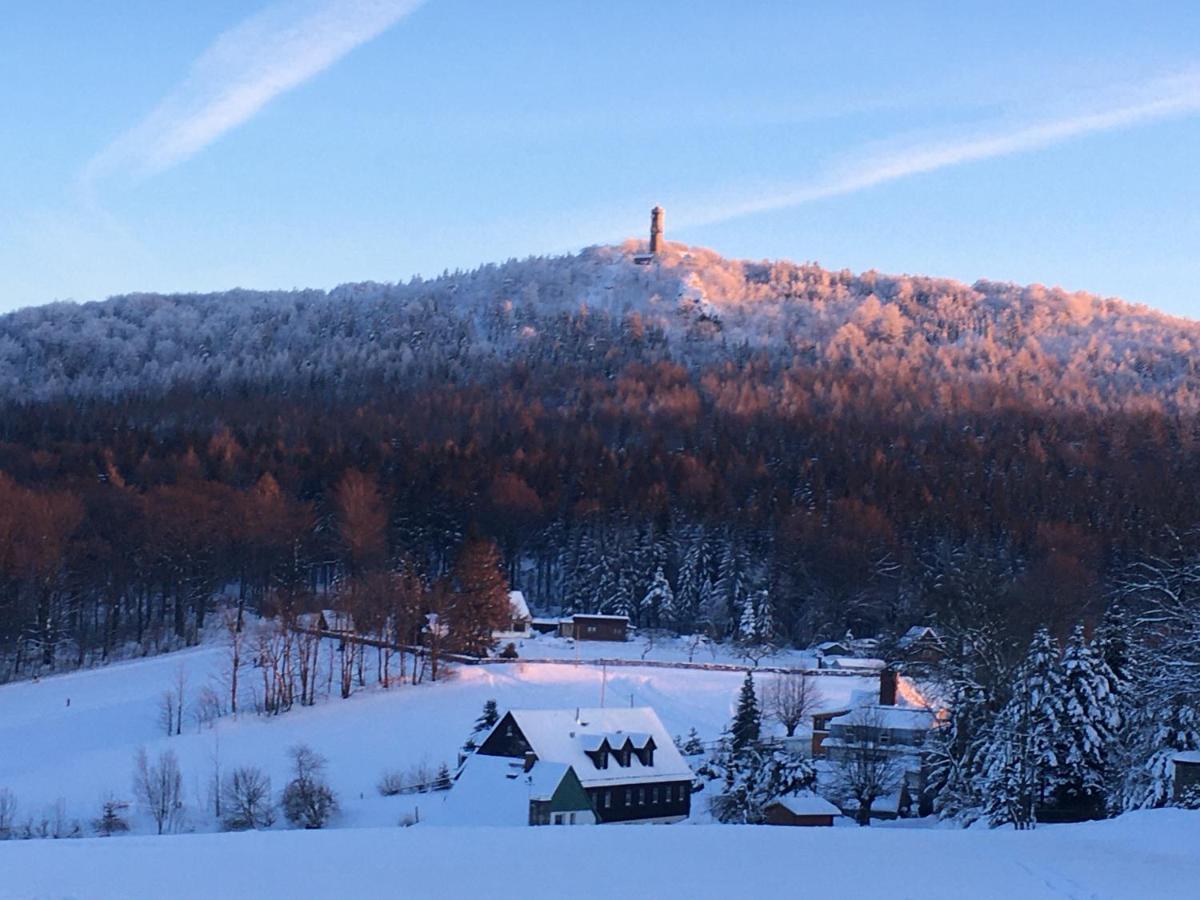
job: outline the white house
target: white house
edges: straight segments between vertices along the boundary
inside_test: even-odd
[[[589,797],[598,822],[677,822],[689,817],[693,773],[652,708],[634,708],[511,710],[503,715],[477,749],[476,756],[498,756],[531,764],[552,763],[571,767]]]

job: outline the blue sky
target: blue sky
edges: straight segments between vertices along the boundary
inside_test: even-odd
[[[164,0],[44,0],[7,4],[0,40],[0,310],[66,298],[89,300],[120,292],[328,286],[352,280],[393,280],[532,253],[560,252],[643,233],[651,204],[666,206],[668,237],[738,256],[815,260],[826,266],[1043,283],[1127,298],[1200,319],[1200,3],[1160,1],[1141,11],[1126,3],[748,3],[411,0],[284,0],[272,3]]]

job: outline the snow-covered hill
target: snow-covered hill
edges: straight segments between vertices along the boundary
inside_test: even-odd
[[[210,779],[218,759],[224,772],[241,765],[256,765],[268,773],[277,792],[285,783],[289,765],[286,749],[303,741],[328,758],[330,780],[343,802],[338,827],[395,825],[418,805],[440,800],[426,795],[381,797],[375,787],[384,771],[453,763],[486,699],[495,699],[500,708],[599,706],[604,671],[594,666],[539,664],[458,668],[447,682],[361,691],[345,701],[334,696],[270,719],[248,713],[202,728],[188,721],[181,736],[166,737],[159,721],[159,700],[181,669],[186,673],[189,710],[202,687],[215,683],[225,664],[222,647],[202,648],[45,679],[0,686],[0,783],[18,795],[18,821],[52,815],[55,802],[62,797],[67,816],[85,824],[95,817],[106,794],[129,799],[134,755],[143,746],[151,755],[168,748],[176,752],[183,773],[189,830],[214,830],[217,826],[208,812]],[[625,667],[608,671],[604,690],[608,704],[653,706],[672,734],[685,734],[694,726],[705,740],[714,740],[728,723],[741,677],[740,673]],[[822,689],[831,703],[844,701],[853,690],[872,690],[878,682],[870,677],[822,678]],[[243,703],[249,707],[258,672],[248,667],[242,674]],[[142,819],[138,828],[153,831],[152,823]]]
[[[1200,325],[1111,299],[1047,288],[980,281],[971,286],[945,279],[827,271],[809,263],[731,261],[707,250],[672,243],[653,266],[632,263],[640,244],[632,241],[620,246],[593,247],[571,256],[517,260],[400,284],[360,283],[325,291],[235,291],[204,295],[135,294],[87,304],[59,303],[0,316],[0,401],[155,394],[180,385],[218,391],[247,386],[311,388],[361,394],[366,385],[423,377],[462,378],[488,362],[536,357],[619,361],[623,356],[652,361],[666,356],[689,363],[744,359],[747,350],[766,352],[790,366],[834,366],[898,376],[918,372],[942,377],[990,380],[1047,403],[1114,405],[1147,394],[1188,409],[1196,408],[1200,385],[1193,360],[1200,345]]]

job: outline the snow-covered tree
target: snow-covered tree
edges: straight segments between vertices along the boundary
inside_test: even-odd
[[[761,714],[756,695],[753,674],[747,670],[738,698],[735,714],[729,728],[730,744],[734,754],[758,741],[761,733]]]

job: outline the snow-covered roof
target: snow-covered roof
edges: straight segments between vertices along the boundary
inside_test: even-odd
[[[674,744],[671,737],[651,707],[629,708],[579,709],[577,718],[576,709],[509,710],[517,725],[539,760],[570,765],[585,786],[608,784],[692,779],[692,771]],[[628,766],[622,766],[610,758],[607,769],[598,769],[587,753],[597,750],[605,738],[613,749],[623,746],[628,737],[640,750],[652,738],[655,745],[652,765],[645,766],[633,755]]]
[[[839,656],[831,659],[828,663],[827,668],[848,669],[881,670],[886,668],[886,663],[883,659],[867,658],[843,657]]]
[[[623,615],[601,614],[587,613],[575,613],[571,620],[583,618],[612,621],[629,622],[629,615]]]
[[[934,724],[934,713],[929,709],[895,706],[871,705],[860,707],[830,721],[830,727],[868,725],[887,729],[916,731],[931,729]]]
[[[1200,764],[1200,750],[1194,751],[1187,751],[1175,754],[1172,759],[1176,762],[1187,764]]]
[[[848,652],[848,648],[845,642],[839,641],[826,641],[817,644],[810,648],[816,651],[824,653],[829,651]]]
[[[832,803],[812,791],[805,791],[797,794],[776,797],[769,805],[779,804],[796,816],[840,815],[840,809]]]
[[[901,636],[897,643],[899,647],[904,648],[921,641],[925,641],[940,642],[940,637],[937,632],[933,627],[929,626],[913,625],[905,634]]]
[[[522,591],[518,590],[513,590],[508,593],[511,610],[512,619],[518,619],[531,620],[530,611]]]
[[[527,774],[524,770],[524,761],[519,759],[473,754],[467,760],[439,809],[434,809],[432,823],[442,825],[495,825],[502,826],[529,825],[529,802],[550,800],[568,771],[568,765],[538,761]]]

